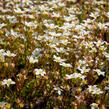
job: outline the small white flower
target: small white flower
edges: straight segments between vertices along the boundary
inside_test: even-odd
[[[95,90],[97,89],[97,85],[93,85],[92,87],[91,84],[88,88],[88,90],[90,93]]]
[[[98,87],[97,89],[97,85],[92,85],[94,86],[90,85],[88,88],[89,93],[95,94],[98,95],[103,93],[103,91],[101,91]]]
[[[109,86],[107,86],[106,85],[105,90],[109,90]]]
[[[96,89],[91,93],[94,94],[98,95],[103,93],[103,91],[102,91],[98,88]]]
[[[63,90],[58,87],[54,87],[54,90],[58,91],[58,94],[61,95],[61,91]]]
[[[97,72],[98,76],[102,75],[105,76],[105,72],[102,71],[98,69],[97,69],[93,71]]]
[[[84,48],[93,48],[94,45],[93,42],[85,42],[82,44],[86,47]]]
[[[95,43],[97,47],[99,47],[105,43],[100,40],[96,42],[93,43]]]
[[[54,56],[54,61],[60,63],[65,61],[65,59],[61,59],[61,58],[54,55],[53,58]]]
[[[91,109],[99,109],[98,104],[97,103],[93,103],[89,106],[91,106]]]
[[[68,40],[62,40],[59,42],[65,45],[66,45],[71,42],[68,42]]]
[[[107,59],[108,61],[109,59],[109,53],[105,52],[103,52],[103,54]]]
[[[7,102],[2,101],[1,103],[0,101],[0,108],[4,108],[7,103]]]
[[[89,16],[95,19],[99,16],[99,13],[95,12],[97,13],[91,13]]]
[[[78,64],[81,66],[84,65],[86,65],[86,61],[84,60],[79,60]]]
[[[0,60],[4,59],[5,58],[4,55],[5,55],[4,52],[6,52],[2,49],[0,49]]]
[[[1,28],[7,25],[3,23],[1,24],[0,25],[0,29],[3,29]]]
[[[88,18],[87,20],[82,20],[87,24],[93,23],[94,20],[92,20]]]
[[[66,75],[67,79],[71,79],[74,78],[77,79],[75,78],[85,79],[86,76],[83,75],[79,73],[74,73],[70,75]]]
[[[25,22],[25,25],[28,27],[32,27],[36,28],[37,26],[37,24],[32,22]]]
[[[60,63],[61,66],[68,67],[72,67],[72,65],[71,64],[62,62],[63,63]]]
[[[52,16],[54,17],[58,17],[56,18],[60,17],[60,14],[58,13],[54,13],[53,11]]]
[[[14,31],[13,30],[12,28],[10,32],[12,36],[18,36],[18,33]]]
[[[61,53],[65,53],[67,51],[62,47],[58,48],[56,47],[55,46],[56,51]]]
[[[56,44],[55,44],[49,43],[51,44],[46,44],[51,48],[56,48]]]
[[[66,78],[68,79],[72,79],[73,78],[73,74],[70,75],[66,74]]]
[[[3,54],[5,54],[5,56],[11,57],[15,57],[16,55],[16,54],[9,52],[11,51],[7,51]]]
[[[105,24],[103,23],[98,23],[98,27],[102,30],[102,29],[106,29],[107,28]]]
[[[38,61],[38,59],[33,57],[32,55],[30,58],[29,56],[29,62],[32,63],[37,63]]]
[[[88,52],[95,53],[97,52],[97,49],[93,47],[94,48],[90,48],[92,49]]]
[[[33,58],[34,57],[37,56],[38,57],[42,56],[41,51],[41,49],[39,48],[35,48],[35,49],[32,53]]]
[[[43,70],[41,69],[35,69],[34,71],[37,77],[37,75],[39,75],[43,76],[47,73]]]
[[[13,10],[15,11],[13,12],[21,14],[25,12],[23,11],[19,8],[18,8]]]
[[[76,31],[80,31],[84,30],[84,27],[81,25],[76,25],[75,29]]]
[[[83,67],[80,69],[78,70],[80,70],[82,74],[90,71],[90,69],[87,69],[85,65],[84,67]]]
[[[2,85],[7,85],[8,87],[12,84],[15,84],[15,82],[10,79],[5,79],[2,81]]]

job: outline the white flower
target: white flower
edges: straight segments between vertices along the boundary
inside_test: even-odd
[[[0,49],[0,60],[4,59],[4,54],[5,56],[4,51],[3,49]]]
[[[105,72],[102,71],[98,69],[97,69],[93,71],[97,72],[98,76],[102,75],[105,76]]]
[[[38,62],[38,59],[33,57],[32,55],[30,58],[29,56],[29,61],[30,63],[34,63]]]
[[[70,75],[66,74],[66,78],[68,79],[72,79],[73,78],[73,74]]]
[[[63,63],[60,63],[61,66],[68,67],[72,67],[72,65],[71,64],[62,62]]]
[[[82,30],[83,32],[84,28],[82,25],[76,25],[75,30],[77,31],[81,31]]]
[[[0,25],[0,29],[5,26],[7,25],[3,23],[1,24]]]
[[[68,40],[61,40],[60,42],[65,45],[66,45],[71,42],[68,42]]]
[[[31,3],[31,0],[22,0],[23,3]]]
[[[97,85],[92,85],[94,86],[90,85],[88,88],[89,93],[95,94],[98,95],[103,93],[103,91],[101,91],[98,87],[97,89]]]
[[[41,49],[39,48],[35,48],[35,49],[32,53],[33,58],[34,57],[37,56],[38,57],[42,56],[41,51]]]
[[[78,39],[82,39],[84,37],[82,36],[74,35],[71,37],[76,38],[73,40]]]
[[[79,60],[78,64],[79,62],[79,65],[86,65],[86,61],[84,60]]]
[[[94,44],[93,46],[93,42],[84,42],[83,46],[84,44],[85,46],[85,48],[93,48]]]
[[[76,80],[76,78],[85,79],[86,76],[83,75],[79,73],[74,73],[70,75],[66,75],[67,79],[71,79],[75,78]]]
[[[12,19],[9,19],[9,22],[12,23],[17,23],[18,22],[16,18]]]
[[[15,82],[10,79],[5,79],[2,81],[2,85],[7,85],[8,87],[12,84],[15,84]]]
[[[40,5],[39,7],[40,11],[46,12],[44,11],[46,11],[46,7],[44,5]]]
[[[23,11],[19,8],[18,8],[13,10],[15,11],[13,12],[21,14],[25,12]]]
[[[55,46],[56,51],[61,53],[65,53],[67,51],[62,47],[58,48],[56,47]]]
[[[65,3],[58,2],[58,6],[60,7],[64,7],[65,5]]]
[[[44,36],[39,36],[38,35],[37,40],[44,40],[46,36],[42,35]]]
[[[88,18],[87,20],[82,20],[87,24],[93,23],[94,20],[92,20]]]
[[[54,90],[58,91],[58,94],[61,95],[61,91],[63,90],[58,87],[54,87]]]
[[[29,18],[33,19],[36,18],[32,15],[28,15]],[[27,12],[28,12],[28,11],[27,10]]]
[[[102,46],[101,46],[98,48],[102,51],[105,51],[106,49],[106,47]]]
[[[32,22],[25,22],[25,25],[28,27],[32,27],[36,28],[37,26],[37,24]]]
[[[7,103],[7,102],[2,101],[1,103],[0,101],[0,108],[2,108],[3,109]]]
[[[94,86],[90,85],[88,88],[88,90],[90,93],[95,90],[97,89],[97,85],[92,85]]]
[[[99,47],[105,43],[100,40],[96,42],[93,43],[95,43],[97,47]]]
[[[77,0],[68,0],[66,1],[73,2],[75,3]]]
[[[103,52],[103,54],[107,59],[108,61],[109,59],[109,53],[105,52]]]
[[[84,66],[80,69],[78,70],[80,70],[82,74],[90,71],[90,69],[87,69],[86,66]]]
[[[46,44],[51,48],[56,48],[56,44],[55,44],[49,43],[51,44]]]
[[[9,52],[11,51],[7,51],[3,54],[6,56],[11,57],[15,57],[16,55],[16,54]]]
[[[103,91],[102,91],[98,88],[96,89],[91,93],[94,94],[98,95],[103,93]]]
[[[15,37],[18,37],[23,38],[23,34],[20,34],[14,31],[13,30],[12,28],[11,31],[7,33],[6,32],[6,36],[9,36],[10,34]],[[14,21],[13,20],[13,22],[14,22]]]
[[[89,16],[95,19],[99,16],[99,13],[97,12],[93,13],[92,12]]]
[[[61,59],[61,58],[54,55],[53,58],[54,56],[54,61],[60,63],[65,61],[65,59]]]
[[[109,86],[107,86],[106,85],[105,90],[109,90]]]
[[[83,75],[78,73],[74,73],[73,76],[75,78],[85,79],[86,76]]]
[[[55,17],[60,17],[60,14],[58,13],[54,13],[53,11],[52,16]]]
[[[39,75],[43,76],[47,73],[43,70],[41,69],[35,69],[34,71],[37,77],[37,75]]]
[[[88,52],[95,53],[97,52],[97,49],[93,47],[94,48],[90,48],[92,49]]]
[[[98,104],[97,103],[93,103],[89,106],[91,106],[91,109],[99,109],[98,106]]]
[[[68,22],[72,21],[72,19],[73,18],[69,17],[64,16],[64,20]]]
[[[11,31],[11,35],[16,36],[18,36],[17,32],[14,32],[12,28]]]
[[[109,12],[108,12],[106,13],[105,14],[109,19]]]
[[[106,29],[107,28],[105,24],[103,23],[98,23],[98,27],[102,30],[102,29]]]

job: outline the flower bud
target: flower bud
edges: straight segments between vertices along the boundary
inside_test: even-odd
[[[101,109],[106,109],[105,105],[103,104],[101,107]]]
[[[80,88],[81,87],[77,88],[77,92],[79,93],[83,90]]]
[[[4,63],[4,66],[7,67],[10,65],[8,63]]]
[[[57,99],[60,101],[62,101],[62,96],[58,96]]]
[[[32,44],[37,45],[37,42],[35,40],[31,42],[34,43]]]
[[[13,69],[15,66],[15,65],[16,64],[12,63],[10,64]]]

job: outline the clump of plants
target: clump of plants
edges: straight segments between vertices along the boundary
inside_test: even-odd
[[[109,19],[109,11],[108,9],[109,5],[108,0],[43,0],[1,0],[0,5],[0,108],[3,109],[105,109],[109,107]]]

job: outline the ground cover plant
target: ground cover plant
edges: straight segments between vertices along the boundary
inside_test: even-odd
[[[108,109],[109,107],[109,4],[108,0],[0,0],[0,108],[3,109]]]

